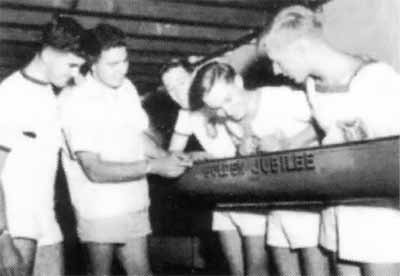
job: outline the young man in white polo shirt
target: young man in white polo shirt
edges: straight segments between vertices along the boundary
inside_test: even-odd
[[[43,30],[42,44],[40,49],[29,64],[21,70],[15,72],[5,79],[0,86],[0,177],[0,212],[0,274],[7,273],[31,273],[35,261],[35,275],[63,275],[62,235],[54,214],[54,186],[58,157],[58,152],[61,146],[61,131],[58,119],[56,96],[53,91],[52,85],[59,87],[66,86],[69,80],[78,74],[79,68],[84,61],[79,53],[80,39],[83,29],[77,22],[70,18],[61,17],[46,25]]]
[[[109,275],[114,252],[129,275],[151,275],[147,254],[147,236],[151,231],[149,219],[149,207],[150,203],[146,174],[150,173],[170,177],[176,177],[183,173],[189,162],[158,149],[153,145],[151,152],[146,150],[144,134],[148,127],[148,118],[142,107],[136,88],[126,77],[129,62],[124,32],[110,25],[102,24],[87,32],[87,36],[83,44],[89,57],[91,71],[83,84],[63,92],[60,102],[63,127],[69,149],[63,152],[63,162],[78,223],[78,236],[87,246],[93,275]]]

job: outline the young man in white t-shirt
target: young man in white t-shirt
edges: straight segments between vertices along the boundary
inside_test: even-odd
[[[285,74],[299,83],[306,83],[308,95],[316,118],[327,134],[323,143],[341,142],[386,136],[400,133],[400,124],[394,119],[400,116],[398,105],[400,98],[400,76],[388,65],[377,62],[366,62],[365,58],[348,55],[335,49],[322,38],[322,25],[315,14],[310,10],[301,6],[291,6],[280,11],[260,36],[258,49],[270,57],[274,63],[275,72]],[[366,206],[339,206],[324,212],[321,244],[328,249],[337,252],[340,259],[354,263],[361,268],[362,275],[400,276],[400,210],[394,208]],[[338,271],[343,275],[358,275],[359,271]]]
[[[288,87],[267,87],[249,91],[244,88],[242,79],[230,65],[215,62],[206,65],[199,69],[193,81],[189,99],[192,108],[196,109],[205,104],[221,116],[229,118],[242,126],[242,151],[248,154],[253,154],[259,151],[271,151],[291,149],[300,147],[311,146],[314,141],[314,130],[311,124],[311,112],[304,92],[294,90]],[[295,252],[299,252],[306,275],[328,275],[328,264],[318,248],[319,224],[319,213],[305,210],[293,211],[283,211],[273,210],[268,217],[267,243],[271,250],[272,256],[277,268],[279,275],[301,275],[301,269]]]
[[[128,53],[124,33],[119,29],[107,24],[100,24],[86,33],[82,45],[88,57],[91,70],[85,82],[80,85],[63,92],[60,102],[62,125],[66,140],[66,145],[62,158],[77,219],[79,239],[88,247],[91,270],[94,275],[109,275],[114,254],[118,258],[128,275],[151,275],[147,252],[147,237],[151,230],[149,219],[149,207],[150,203],[146,174],[157,174],[168,177],[178,177],[191,163],[175,155],[171,155],[153,145],[145,135],[148,128],[148,117],[142,107],[136,88],[126,77],[129,65]]]
[[[62,17],[54,20],[43,28],[43,34],[40,49],[29,64],[20,70],[15,72],[3,81],[0,86],[0,177],[0,263],[0,275],[7,275],[11,271],[19,275],[31,274],[34,265],[34,275],[63,275],[63,260],[62,235],[55,216],[54,205],[54,194],[55,178],[58,161],[58,152],[61,146],[61,131],[58,119],[56,96],[51,85],[64,88],[71,78],[78,75],[79,69],[84,61],[79,51],[80,39],[84,29],[72,18]]]
[[[236,155],[236,148],[231,136],[228,132],[227,126],[222,122],[216,122],[214,125],[211,121],[211,114],[205,110],[195,111],[190,111],[188,98],[189,94],[189,90],[192,78],[192,73],[182,64],[177,63],[171,66],[163,73],[162,77],[163,83],[169,94],[181,107],[179,111],[169,149],[173,151],[182,151],[185,147],[191,134],[196,137],[203,148],[205,152],[192,152],[188,154],[195,160],[232,157]],[[214,211],[212,229],[218,232],[224,254],[227,260],[232,275],[244,275],[246,270],[247,275],[268,275],[268,262],[266,252],[264,246],[264,240],[266,221],[266,216],[257,214],[232,212],[222,212]]]

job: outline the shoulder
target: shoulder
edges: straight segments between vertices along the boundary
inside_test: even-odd
[[[288,86],[271,86],[259,88],[256,92],[260,93],[260,102],[262,105],[274,108],[275,107],[281,107],[286,105],[290,105],[293,103],[306,103],[306,98],[305,93],[301,90],[295,89]]]
[[[396,91],[400,91],[400,76],[394,69],[394,68],[387,64],[382,62],[374,62],[363,66],[354,77],[351,83],[350,88],[351,90],[362,91],[376,91],[376,92],[385,90],[387,91],[391,90]]]

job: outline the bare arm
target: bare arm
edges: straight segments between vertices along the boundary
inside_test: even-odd
[[[0,177],[0,230],[7,229],[6,207],[5,199],[4,194],[3,185]],[[0,175],[2,175],[4,166],[7,158],[8,154],[9,151],[4,149],[0,149]]]
[[[0,177],[0,230],[2,233],[0,236],[0,274],[3,275],[22,275],[23,265],[22,267],[23,262],[21,257],[18,251],[15,246],[12,238],[8,232],[7,233],[8,228],[6,212],[6,204],[3,186],[3,184]],[[2,148],[0,148],[0,176],[2,175],[4,167],[9,151]]]
[[[174,132],[171,138],[170,144],[169,147],[169,151],[182,151],[184,150],[189,139],[189,136],[184,134],[179,134],[181,133]]]
[[[311,124],[308,126],[303,130],[299,133],[293,137],[290,137],[288,143],[288,149],[293,149],[306,147],[315,142],[318,141],[318,136],[313,126]]]
[[[164,157],[168,155],[168,154],[165,150],[161,148],[160,144],[161,142],[157,140],[156,134],[153,133],[149,131],[143,133],[144,144],[145,150],[145,155],[150,158],[155,158]]]
[[[136,161],[134,162],[118,162],[103,160],[98,153],[86,152],[77,152],[76,155],[81,166],[85,174],[90,181],[97,183],[118,183],[137,180],[145,177],[147,173],[161,175],[167,177],[176,177],[182,174],[187,167],[192,165],[191,164],[180,159],[174,155],[168,155],[164,157],[152,159]]]

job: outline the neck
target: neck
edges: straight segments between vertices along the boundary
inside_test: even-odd
[[[250,119],[250,120],[254,117],[255,117],[258,111],[260,101],[259,100],[260,92],[256,90],[252,91],[244,91],[246,94],[246,102],[244,103],[246,106],[246,114],[245,119]]]
[[[362,64],[362,60],[356,57],[343,53],[337,51],[327,47],[324,51],[320,51],[320,55],[317,57],[319,61],[316,62],[317,65],[311,75],[316,78],[316,84],[326,88],[333,87],[348,87],[351,80]],[[323,63],[320,63],[322,59]]]
[[[34,58],[32,60],[26,67],[22,69],[25,74],[31,78],[43,83],[50,83],[50,81],[47,75],[45,62],[43,60],[40,55],[41,54],[36,54]]]

